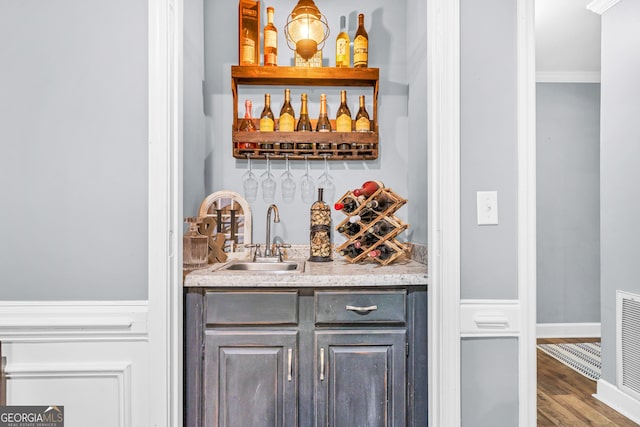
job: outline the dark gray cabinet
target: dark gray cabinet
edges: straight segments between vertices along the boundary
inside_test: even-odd
[[[397,289],[372,289],[342,290],[305,288],[278,290],[188,288],[185,296],[185,427],[325,427],[398,427],[427,425],[427,387],[426,286]]]

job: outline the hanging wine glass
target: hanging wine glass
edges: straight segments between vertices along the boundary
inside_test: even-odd
[[[318,187],[323,189],[324,199],[329,202],[333,203],[335,194],[335,185],[332,178],[329,174],[328,162],[328,158],[332,154],[323,154],[324,160],[324,172],[319,176],[318,181]]]
[[[290,166],[289,161],[288,154],[285,154],[286,167],[286,171],[281,175],[281,183],[282,197],[284,202],[289,203],[293,202],[295,198],[296,183],[290,170]]]
[[[277,184],[275,180],[274,176],[271,171],[270,158],[270,154],[265,154],[267,162],[267,171],[263,175],[262,186],[263,200],[268,203],[274,201]]]
[[[248,164],[249,170],[243,175],[243,185],[244,195],[245,199],[249,202],[255,201],[257,196],[258,185],[258,181],[255,175],[252,171],[251,154],[247,153]]]
[[[308,156],[306,155],[304,156],[305,160],[306,172],[301,178],[300,184],[301,198],[303,202],[308,203],[315,201],[316,189],[313,179],[309,173],[309,167]]]

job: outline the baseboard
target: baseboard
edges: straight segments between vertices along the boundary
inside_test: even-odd
[[[601,337],[601,323],[539,323],[536,327],[536,338],[597,338]]]
[[[622,391],[617,387],[602,379],[597,382],[597,392],[592,396],[594,397],[617,411],[634,422],[640,424],[640,402]]]

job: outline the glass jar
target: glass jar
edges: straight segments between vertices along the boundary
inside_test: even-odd
[[[318,200],[311,205],[310,216],[310,256],[308,260],[314,262],[325,262],[332,261],[331,252],[332,254],[331,239],[331,212],[329,207],[323,200],[323,188],[318,188]]]
[[[183,237],[183,269],[194,269],[206,267],[208,260],[208,237],[200,234],[198,230],[198,225],[202,222],[202,218],[192,217],[185,218],[185,222],[189,224],[189,228],[187,232]]]

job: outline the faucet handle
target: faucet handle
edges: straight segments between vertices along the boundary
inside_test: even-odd
[[[260,257],[261,256],[260,249],[261,244],[245,244],[244,247],[247,248],[255,248],[255,251],[252,257],[252,261],[255,261],[256,257]]]
[[[283,260],[281,248],[291,248],[291,244],[283,243],[276,243],[275,246],[276,250],[276,254],[278,257],[280,262]]]

